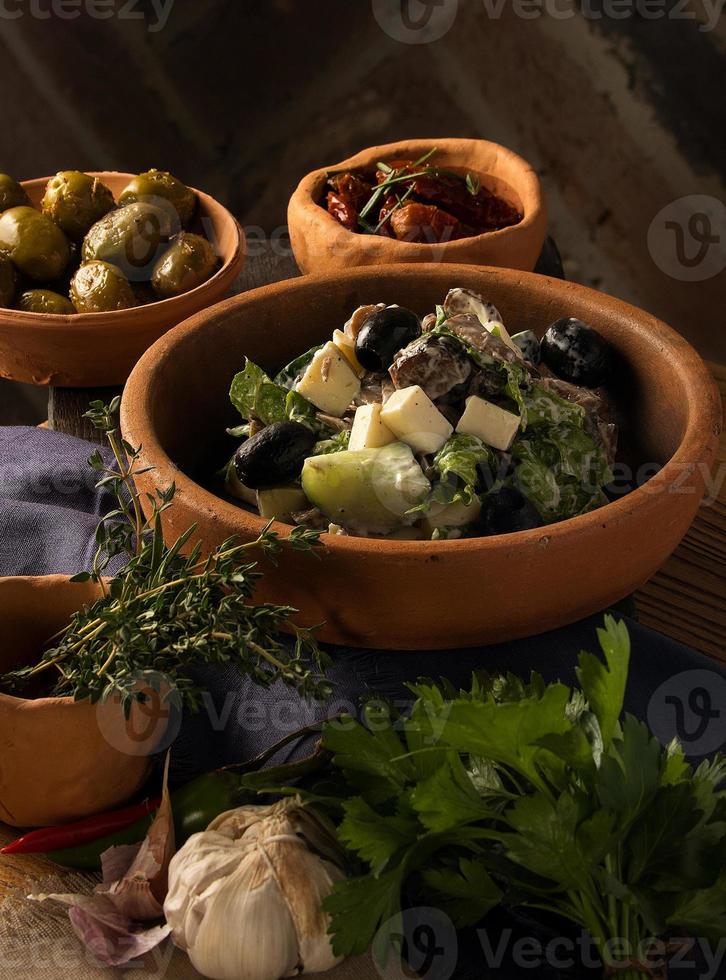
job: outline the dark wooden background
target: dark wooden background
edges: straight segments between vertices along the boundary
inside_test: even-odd
[[[442,0],[458,8],[451,30],[434,43],[406,44],[388,35],[375,19],[373,5],[395,17],[402,0],[172,0],[162,29],[151,1],[103,0],[114,15],[102,21],[80,12],[87,0],[8,0],[2,8],[23,11],[15,20],[0,15],[1,169],[26,179],[65,168],[170,169],[225,201],[254,235],[268,236],[284,228],[287,199],[302,173],[368,145],[408,136],[478,135],[501,141],[528,157],[540,172],[550,204],[551,229],[563,252],[568,276],[635,302],[674,324],[712,360],[726,362],[726,276],[689,284],[660,271],[647,246],[648,227],[663,206],[686,195],[705,194],[726,202],[726,15],[709,31],[705,0],[687,0],[686,19],[673,19],[677,0],[664,0],[663,17],[653,21],[612,0],[588,0],[588,16],[521,18],[512,0],[486,4],[480,0]],[[0,422],[34,421],[44,414],[42,393],[5,387],[0,390]],[[550,9],[568,12],[570,0],[548,0]]]

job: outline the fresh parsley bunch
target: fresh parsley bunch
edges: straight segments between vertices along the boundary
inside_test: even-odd
[[[666,748],[632,715],[620,722],[631,648],[626,627],[609,617],[598,634],[605,661],[583,651],[578,664],[579,690],[557,683],[548,685],[536,674],[526,683],[513,676],[475,678],[470,691],[454,691],[450,685],[421,682],[411,687],[417,699],[408,718],[395,719],[387,707],[368,705],[362,725],[352,719],[327,725],[323,744],[333,755],[334,778],[313,796],[338,821],[338,835],[351,854],[354,876],[338,886],[326,903],[336,953],[361,953],[375,940],[377,954],[384,957],[399,929],[402,898],[443,908],[459,927],[475,925],[496,905],[546,910],[589,930],[610,973],[636,978],[653,965],[655,938],[696,936],[717,942],[726,935],[726,761],[721,757],[692,769],[676,741]],[[625,943],[626,962],[615,963],[608,943],[616,939]]]
[[[0,676],[0,687],[18,692],[39,675],[51,676],[52,694],[97,702],[118,694],[127,713],[133,701],[143,699],[138,680],[144,676],[152,686],[161,679],[192,709],[199,707],[200,695],[194,672],[203,664],[231,664],[265,688],[279,679],[305,697],[326,698],[332,689],[323,672],[328,660],[309,631],[298,629],[290,621],[298,611],[290,606],[252,603],[261,574],[253,555],[259,551],[273,560],[284,560],[283,549],[312,550],[319,541],[318,533],[299,526],[283,540],[267,526],[255,540],[244,543],[229,538],[208,556],[202,556],[200,543],[187,547],[197,528],[193,525],[169,546],[165,545],[161,516],[173,503],[175,486],[146,497],[146,516],[133,477],[143,472],[139,450],[122,440],[117,428],[118,398],[108,406],[94,401],[87,416],[106,436],[116,463],[109,468],[98,450],[89,461],[99,475],[97,486],[115,495],[117,505],[101,520],[96,533],[97,548],[91,571],[76,575],[74,581],[94,581],[99,588],[99,599],[74,614],[68,626],[53,638],[39,662]],[[104,576],[112,557],[121,555],[126,561],[111,580]]]

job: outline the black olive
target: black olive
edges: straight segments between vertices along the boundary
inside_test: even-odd
[[[237,451],[234,461],[237,476],[244,485],[252,489],[259,490],[282,486],[290,482],[300,475],[305,458],[310,454],[317,440],[311,429],[301,423],[289,421],[271,424],[243,443]]]
[[[356,354],[361,366],[367,370],[383,375],[392,364],[396,354],[410,343],[421,335],[421,324],[415,313],[402,307],[390,306],[366,316],[361,326],[356,341]]]
[[[535,333],[530,330],[526,330],[512,336],[512,341],[519,347],[525,360],[535,366],[539,365],[541,357],[540,346],[540,342]]]
[[[532,503],[516,489],[511,487],[503,487],[490,493],[485,497],[477,523],[479,531],[485,535],[498,535],[528,530],[542,526],[543,522],[538,512]]]
[[[597,387],[606,381],[612,369],[613,355],[610,345],[595,329],[574,317],[560,319],[548,328],[541,343],[541,355],[544,362],[557,376],[568,382],[591,388]]]

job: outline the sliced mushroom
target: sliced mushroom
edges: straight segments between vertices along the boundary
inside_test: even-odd
[[[369,304],[358,307],[352,314],[348,321],[344,324],[344,332],[352,341],[356,340],[360,329],[365,319],[372,313],[378,310],[386,308],[386,304],[382,303],[376,304]]]
[[[459,315],[470,315],[476,318],[484,329],[490,332],[496,329],[503,342],[521,357],[521,352],[511,339],[510,335],[504,326],[502,318],[497,308],[491,303],[484,301],[482,297],[474,292],[463,288],[458,287],[449,291],[443,305],[445,311],[450,318]]]
[[[459,314],[470,314],[476,317],[483,326],[489,323],[502,323],[502,318],[494,304],[485,302],[482,297],[470,290],[456,287],[448,292],[443,305],[444,310],[449,317]]]
[[[401,389],[415,385],[419,385],[432,401],[446,395],[455,388],[468,380],[472,371],[472,364],[464,349],[453,338],[443,335],[429,333],[412,342],[397,355],[389,372],[396,388]]]
[[[473,314],[456,314],[445,321],[445,328],[454,333],[472,347],[496,360],[512,363],[517,362],[525,363],[520,350],[514,345],[510,346],[504,339],[488,331]]]

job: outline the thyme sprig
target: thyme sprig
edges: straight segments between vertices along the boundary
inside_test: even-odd
[[[287,548],[310,552],[319,542],[319,533],[299,526],[283,539],[268,524],[254,541],[241,543],[230,537],[209,556],[202,556],[200,542],[183,554],[197,527],[193,525],[168,547],[164,542],[161,516],[173,503],[175,486],[146,495],[147,517],[133,478],[150,469],[140,463],[140,451],[122,439],[117,425],[118,397],[107,406],[97,400],[85,416],[105,434],[116,463],[111,469],[97,450],[88,461],[99,474],[97,486],[113,493],[117,505],[100,521],[96,534],[96,550],[90,571],[74,576],[74,582],[93,581],[101,593],[94,603],[74,614],[68,626],[50,640],[50,646],[36,664],[13,670],[0,678],[1,688],[18,692],[40,674],[53,676],[52,694],[97,702],[118,694],[127,713],[134,700],[142,700],[144,684],[176,692],[190,709],[199,708],[201,695],[196,672],[202,665],[229,664],[265,688],[279,679],[305,697],[322,698],[329,696],[331,687],[322,672],[329,661],[310,632],[290,623],[297,610],[289,605],[250,604],[261,573],[253,556],[257,550],[276,562]],[[124,555],[126,562],[112,579],[104,577],[111,559]]]

